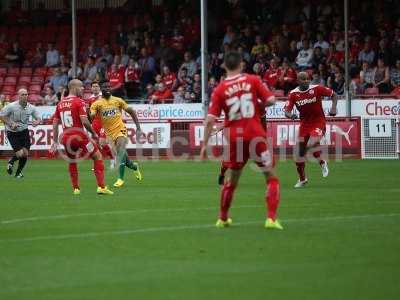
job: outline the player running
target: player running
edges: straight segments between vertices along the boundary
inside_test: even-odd
[[[101,149],[103,156],[110,157],[110,169],[114,169],[116,162],[116,156],[113,149],[112,145],[108,143],[107,137],[103,128],[102,125],[100,116],[96,115],[92,121],[92,128],[96,133],[99,138],[97,142]],[[96,101],[100,99],[102,95],[101,93],[100,84],[94,80],[91,85],[92,95],[87,99],[89,114],[90,116],[90,106]]]
[[[317,85],[310,85],[307,72],[300,72],[297,77],[299,86],[290,92],[288,96],[288,100],[284,108],[285,116],[293,120],[297,119],[298,116],[292,112],[294,105],[300,113],[300,125],[298,143],[296,146],[298,153],[296,160],[297,171],[299,176],[298,182],[293,187],[300,188],[307,184],[308,180],[305,174],[305,156],[310,151],[318,161],[321,167],[323,177],[327,177],[329,173],[328,165],[326,161],[321,158],[321,151],[319,150],[320,142],[325,133],[326,127],[326,120],[322,105],[322,97],[329,97],[333,100],[329,115],[334,117],[337,113],[337,96],[332,89]]]
[[[69,160],[69,171],[73,189],[73,195],[80,195],[80,190],[78,178],[77,159],[84,157],[89,154],[93,161],[94,172],[98,186],[97,190],[97,194],[106,195],[113,195],[112,191],[108,189],[104,182],[104,166],[101,154],[96,144],[92,142],[84,128],[93,135],[92,137],[97,138],[96,134],[91,126],[87,116],[84,100],[80,98],[83,92],[83,85],[80,80],[74,79],[68,83],[69,95],[63,98],[57,105],[55,113],[53,117],[53,140],[52,151],[54,154],[57,150],[59,141],[58,132],[59,123],[61,122],[63,128],[63,132],[61,136],[61,142],[65,149],[66,154]]]
[[[142,175],[140,171],[138,163],[131,161],[128,157],[126,149],[126,146],[128,142],[127,134],[127,130],[122,118],[122,110],[126,111],[132,118],[136,126],[137,135],[141,133],[140,125],[135,111],[122,99],[111,95],[111,90],[109,82],[104,82],[101,87],[102,94],[102,98],[96,101],[91,105],[90,112],[91,119],[98,115],[100,116],[102,125],[108,138],[114,142],[117,152],[117,159],[119,163],[119,177],[113,186],[118,188],[124,185],[125,166],[134,171],[134,174],[137,180],[142,180]]]
[[[225,54],[224,64],[227,71],[227,78],[218,85],[212,94],[210,107],[205,122],[204,143],[201,150],[200,159],[207,159],[207,145],[215,123],[223,110],[225,114],[225,125],[224,134],[229,144],[229,153],[224,153],[224,165],[228,168],[224,185],[221,190],[219,218],[216,223],[217,228],[227,227],[232,224],[232,219],[228,215],[234,192],[238,184],[242,169],[251,157],[261,169],[266,179],[267,190],[266,201],[268,209],[265,225],[266,229],[284,229],[276,218],[279,201],[279,181],[275,174],[272,153],[268,150],[265,130],[261,123],[260,118],[267,106],[274,105],[275,97],[262,83],[259,77],[241,73],[241,55],[236,50]]]

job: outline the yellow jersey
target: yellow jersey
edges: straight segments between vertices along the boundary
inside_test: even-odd
[[[127,136],[127,130],[122,118],[122,110],[128,109],[128,104],[122,99],[117,97],[111,96],[108,100],[104,98],[101,98],[93,103],[90,108],[91,115],[97,115],[100,117],[102,125],[107,136],[114,141],[121,136]]]

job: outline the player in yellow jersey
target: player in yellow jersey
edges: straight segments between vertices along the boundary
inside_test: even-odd
[[[100,116],[102,125],[108,138],[112,140],[115,145],[117,152],[117,157],[119,165],[119,179],[114,183],[114,187],[122,187],[124,183],[125,166],[133,170],[136,178],[142,181],[142,175],[140,171],[138,163],[131,161],[128,157],[126,149],[126,146],[128,142],[127,134],[127,130],[122,118],[122,110],[128,113],[132,118],[136,126],[137,133],[140,134],[140,125],[135,111],[122,99],[111,95],[111,90],[109,82],[104,82],[101,87],[103,97],[93,103],[90,108],[90,113],[92,120],[96,115]]]

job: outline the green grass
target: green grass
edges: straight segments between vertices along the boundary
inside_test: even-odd
[[[296,180],[295,168],[291,162],[280,163],[281,195],[280,219],[285,227],[285,231],[267,231],[263,228],[264,216],[264,184],[261,176],[247,166],[236,194],[231,213],[235,226],[225,229],[217,229],[213,226],[217,217],[219,190],[216,184],[218,164],[191,162],[147,162],[142,165],[145,180],[139,185],[129,173],[126,186],[110,197],[95,196],[95,184],[88,161],[80,165],[80,177],[82,193],[78,198],[72,196],[66,165],[63,161],[29,161],[23,180],[16,180],[2,173],[0,180],[0,299],[8,300],[19,299],[80,299],[88,300],[111,299],[244,299],[400,299],[400,212],[399,161],[348,161],[330,164],[331,174],[327,179],[321,178],[319,168],[314,164],[306,166],[310,182],[305,189],[295,191],[292,187]],[[116,176],[115,172],[107,175],[110,186]],[[0,168],[5,167],[5,161],[0,161]]]

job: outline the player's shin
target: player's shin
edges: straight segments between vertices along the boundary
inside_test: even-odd
[[[314,152],[313,153],[314,158],[316,158],[320,165],[324,164],[325,161],[321,158],[321,151],[319,150]]]
[[[93,164],[94,166],[94,172],[96,179],[96,180],[98,187],[104,188],[105,187],[104,176],[104,164],[102,160],[94,160]]]
[[[270,176],[267,180],[267,181],[266,204],[268,209],[267,216],[267,218],[269,218],[275,221],[277,214],[277,210],[279,205],[280,197],[280,185],[279,180],[278,178],[274,176]]]
[[[20,174],[25,166],[27,162],[27,157],[21,157],[19,160],[18,167],[16,173],[16,175]]]
[[[122,148],[117,150],[117,158],[119,165],[119,179],[123,180],[124,178],[125,171],[126,157],[126,150]]]
[[[303,161],[298,162],[300,161],[296,162],[296,166],[297,172],[299,176],[299,180],[302,181],[304,181],[306,179],[305,172],[305,162]]]
[[[69,172],[72,185],[74,189],[79,189],[78,174],[77,163],[69,163]]]
[[[230,182],[226,182],[221,190],[220,205],[220,214],[219,218],[224,221],[228,220],[228,216],[229,208],[230,208],[236,186]]]
[[[15,155],[9,159],[8,164],[9,164],[13,165],[15,161],[19,160],[19,158]]]

